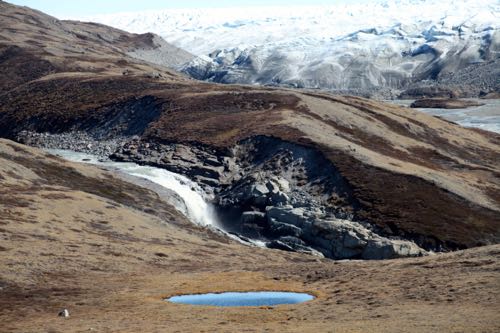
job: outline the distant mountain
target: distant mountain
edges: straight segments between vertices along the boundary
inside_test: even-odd
[[[136,34],[91,22],[63,21],[27,7],[17,7],[0,0],[0,71],[3,77],[0,81],[0,94],[8,91],[24,83],[52,74],[63,72],[88,73],[103,75],[113,73],[121,75],[138,73],[150,75],[177,76],[173,68],[194,58],[191,54],[168,43],[153,33]]]
[[[279,7],[171,10],[98,16],[89,19],[134,32],[155,32],[173,44],[201,57],[182,66],[183,71],[198,79],[227,83],[242,83],[345,90],[387,87],[401,89],[423,80],[439,80],[446,77],[446,84],[461,84],[464,79],[471,89],[490,91],[498,88],[500,44],[500,3],[495,0],[436,1],[432,0],[393,0],[323,7]],[[450,79],[448,74],[463,70],[471,66],[479,68],[456,82]]]

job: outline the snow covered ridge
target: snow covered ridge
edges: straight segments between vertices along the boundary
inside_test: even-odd
[[[247,8],[181,9],[147,12],[113,14],[79,19],[88,19],[136,33],[152,32],[157,33],[171,43],[201,57],[182,67],[184,71],[196,78],[227,83],[281,84],[317,88],[338,89],[367,88],[381,86],[400,88],[415,80],[436,79],[440,73],[454,72],[470,65],[498,59],[500,52],[500,1],[496,0],[388,0],[317,7],[255,7]]]
[[[419,0],[395,0],[391,1],[375,1],[362,4],[355,3],[340,5],[308,7],[261,7],[239,8],[187,9],[111,14],[84,18],[136,33],[155,32],[173,44],[197,55],[207,55],[215,49],[252,46],[290,40],[313,39],[327,41],[331,38],[344,37],[359,30],[373,28],[380,30],[386,30],[400,23],[413,32],[418,32],[418,27],[412,25],[428,26],[429,30],[435,25],[450,29],[463,24],[476,26],[476,30],[481,30],[498,27],[500,19],[500,2],[496,0]]]

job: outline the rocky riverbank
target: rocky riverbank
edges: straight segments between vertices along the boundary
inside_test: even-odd
[[[31,146],[47,149],[56,149],[71,150],[96,156],[101,159],[108,159],[110,155],[120,147],[126,144],[131,138],[119,137],[107,140],[100,140],[84,132],[73,131],[57,134],[32,132],[28,131],[21,131],[15,139],[19,142]]]

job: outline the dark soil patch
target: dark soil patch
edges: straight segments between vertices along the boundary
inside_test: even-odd
[[[451,250],[500,242],[500,215],[496,212],[472,203],[425,180],[414,176],[399,174],[355,162],[352,157],[338,151],[331,151],[326,155],[340,171],[354,189],[354,195],[364,207],[357,212],[357,216],[372,223],[380,228],[385,234],[403,236],[414,240],[426,249],[439,248]]]

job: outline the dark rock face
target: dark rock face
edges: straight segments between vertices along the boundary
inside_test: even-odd
[[[313,150],[269,137],[255,137],[241,142],[229,151],[221,152],[206,147],[190,145],[145,143],[138,140],[132,140],[119,148],[111,157],[116,160],[130,161],[157,166],[187,175],[202,184],[207,191],[215,194],[214,202],[224,229],[245,238],[266,240],[269,247],[290,251],[298,251],[337,259],[354,258],[389,258],[424,255],[425,251],[409,241],[390,240],[377,234],[363,225],[352,221],[358,205],[347,182],[323,156]]]
[[[430,98],[453,98],[468,97],[465,91],[462,90],[461,87],[455,86],[454,87],[433,85],[417,85],[417,86],[409,88],[403,91],[399,96],[400,99]]]
[[[480,94],[480,98],[485,99],[500,99],[500,91],[496,92],[484,92],[484,91]]]
[[[144,96],[139,98],[132,98],[122,102],[101,107],[89,116],[75,122],[74,129],[80,131],[85,131],[95,137],[102,139],[111,139],[120,136],[127,136],[142,135],[149,124],[155,121],[161,115],[162,109],[162,103],[152,96]]]
[[[86,132],[97,139],[113,139],[119,136],[141,135],[160,115],[163,110],[163,105],[166,101],[160,101],[155,97],[149,95],[141,96],[132,96],[124,92],[121,97],[115,96],[116,99],[111,99],[107,93],[116,88],[117,82],[126,79],[119,79],[100,84],[93,82],[82,82],[78,84],[67,80],[55,80],[47,82],[34,81],[22,86],[26,91],[11,91],[2,95],[2,110],[0,114],[0,132],[2,136],[14,139],[22,130],[40,133],[62,134],[69,132]],[[22,119],[21,115],[8,105],[17,101],[21,102],[33,112],[26,118]],[[51,102],[47,103],[36,101],[34,95],[47,97],[51,93],[55,94],[48,98]],[[55,100],[59,104],[53,108],[65,108],[54,112],[53,117],[49,116],[51,105]],[[71,94],[66,101],[60,100],[58,96],[67,93]],[[131,88],[139,90],[144,89],[144,85],[140,84]],[[32,99],[23,99],[24,94],[32,94]],[[73,114],[74,110],[81,107],[86,110]],[[103,99],[99,100],[100,92]]]
[[[255,207],[261,210],[268,206],[281,206],[290,204],[296,207],[308,207],[317,209],[327,206],[332,207],[337,215],[347,217],[356,204],[351,195],[351,190],[346,182],[333,165],[319,153],[307,148],[272,138],[261,136],[243,141],[233,149],[232,154],[236,172],[226,179],[227,186],[219,193],[219,206],[237,206],[245,210],[251,207]],[[337,200],[337,205],[326,205],[327,201]]]
[[[479,106],[484,104],[476,102],[475,101],[459,99],[447,98],[426,98],[424,99],[420,99],[413,102],[409,107],[416,108],[435,108],[454,109],[458,109],[465,108],[473,106]]]

